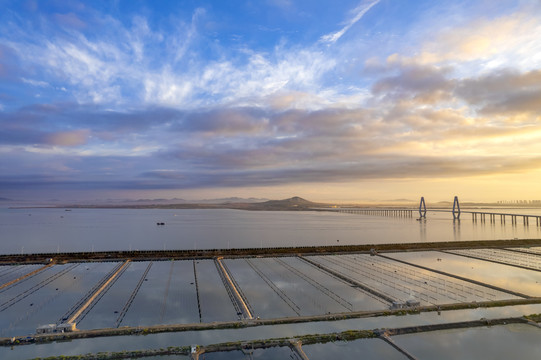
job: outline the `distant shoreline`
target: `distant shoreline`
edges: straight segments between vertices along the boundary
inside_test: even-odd
[[[110,204],[73,204],[53,205],[9,206],[8,209],[173,209],[226,209],[256,211],[324,211],[324,208],[337,208],[346,209],[350,208],[385,209],[417,209],[419,205],[397,205],[375,204],[338,204],[316,203],[299,205],[283,204],[278,203],[274,204],[269,204],[265,203],[234,203],[212,204],[193,203],[177,204],[142,204],[136,205],[118,204],[114,205]],[[496,208],[511,209],[541,209],[539,205],[524,206],[524,205],[519,206],[484,203],[463,203],[460,208],[467,209],[492,209]],[[433,206],[432,209],[452,209],[452,206],[445,205]]]
[[[75,205],[53,206],[25,206],[9,207],[9,209],[89,209],[132,209],[136,210],[153,209],[202,209],[226,209],[237,210],[260,211],[322,211],[311,207],[297,206],[299,207],[283,206],[268,206],[256,204],[244,204],[236,203],[234,204],[195,204],[151,205]],[[322,204],[321,207],[327,207]]]
[[[116,204],[76,204],[32,205],[11,206],[9,209],[227,209],[257,211],[323,211],[327,208],[339,208],[343,209],[354,208],[372,208],[395,209],[418,209],[418,204],[413,202],[392,204],[388,203],[352,204],[328,203],[319,203],[310,201],[297,196],[281,200],[269,200],[260,202],[246,201],[230,201],[215,203],[208,202],[180,203],[176,203]],[[509,204],[465,202],[461,204],[462,208],[474,208],[478,209],[489,208],[524,209],[541,209],[540,204]],[[439,202],[434,204],[430,204],[432,209],[451,209],[454,203],[448,202]]]
[[[67,209],[232,209],[241,210],[264,211],[313,211],[320,207],[331,207],[335,204],[317,203],[313,202],[297,197],[293,197],[282,200],[272,200],[261,202],[234,202],[218,203],[214,204],[210,203],[192,203],[170,204],[91,204],[87,205],[77,204],[50,205],[38,206],[31,206],[9,207],[20,209],[44,208]]]

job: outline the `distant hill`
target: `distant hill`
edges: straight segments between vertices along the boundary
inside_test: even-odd
[[[195,203],[202,204],[221,204],[242,203],[260,203],[268,200],[269,199],[255,198],[247,198],[233,197],[229,197],[229,198],[207,199],[194,201]]]
[[[316,203],[304,199],[297,196],[291,198],[280,200],[271,200],[259,203],[245,204],[241,207],[233,207],[236,208],[241,208],[249,210],[265,210],[269,211],[276,210],[274,211],[285,210],[305,210],[316,207],[325,206],[325,204]],[[240,204],[230,204],[233,205],[242,205]]]
[[[317,206],[317,203],[312,202],[297,196],[294,197],[282,200],[271,200],[261,203],[260,204],[260,205],[270,207],[308,207]]]
[[[306,200],[297,196],[291,198],[280,200],[270,200],[262,202],[254,202],[256,199],[229,198],[221,200],[226,200],[226,202],[218,203],[204,203],[206,202],[169,204],[163,203],[148,204],[140,203],[123,204],[79,205],[64,205],[61,207],[80,208],[151,208],[174,209],[234,209],[245,210],[268,211],[292,211],[307,210],[311,208],[329,206],[328,204],[317,203]]]
[[[129,200],[125,200],[126,203],[132,202],[139,203],[169,203],[186,202],[186,200],[179,198],[167,199],[163,199],[159,198],[161,199],[145,199]]]
[[[129,207],[152,206],[167,206],[168,208],[171,206],[188,207],[198,205],[202,207],[209,206],[233,203],[259,203],[269,200],[267,199],[230,197],[228,198],[207,199],[195,200],[188,200],[180,198],[164,199],[166,198],[146,199],[138,199],[134,200],[130,199],[117,199],[95,200],[86,203],[85,205],[98,207],[102,206],[109,207]]]

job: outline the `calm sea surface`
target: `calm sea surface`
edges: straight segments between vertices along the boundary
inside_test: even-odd
[[[461,222],[453,222],[451,214],[428,212],[427,221],[418,221],[414,218],[403,218],[327,212],[266,212],[219,209],[213,210],[83,209],[68,211],[64,209],[13,209],[1,208],[0,213],[0,254],[21,253],[126,250],[155,250],[229,248],[347,244],[366,244],[489,239],[541,238],[541,229],[532,218],[528,227],[523,225],[521,217],[516,226],[508,219],[506,224],[500,224],[499,216],[494,225],[487,218],[486,222],[473,222],[470,214],[463,214]],[[504,210],[517,213],[541,214],[541,210]],[[156,222],[164,222],[165,226],[157,226]]]

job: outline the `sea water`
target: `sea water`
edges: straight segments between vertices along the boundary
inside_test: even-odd
[[[414,217],[409,218],[352,214],[321,211],[250,211],[223,209],[74,209],[44,208],[12,209],[0,208],[0,254],[109,251],[116,250],[161,250],[231,248],[255,248],[287,246],[339,245],[473,240],[511,239],[518,238],[541,238],[541,228],[532,220],[529,225],[522,225],[520,218],[518,224],[512,225],[508,218],[507,224],[484,222],[473,222],[470,214],[463,214],[463,220],[453,222],[451,213],[428,212],[426,220],[419,221]],[[161,221],[166,225],[156,225]]]

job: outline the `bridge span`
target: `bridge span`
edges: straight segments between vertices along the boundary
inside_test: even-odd
[[[487,221],[487,217],[490,223],[496,223],[498,218],[501,224],[506,224],[506,219],[513,225],[517,225],[520,218],[525,226],[529,225],[531,219],[539,227],[541,227],[541,215],[523,214],[500,212],[473,210],[461,210],[458,198],[455,195],[452,209],[427,209],[424,197],[421,198],[418,210],[410,208],[351,208],[347,207],[341,208],[328,208],[324,210],[344,213],[386,216],[414,218],[414,213],[418,212],[419,216],[419,220],[427,218],[427,212],[439,212],[452,214],[453,220],[460,220],[461,214],[471,214],[473,222],[479,221],[483,223]]]

